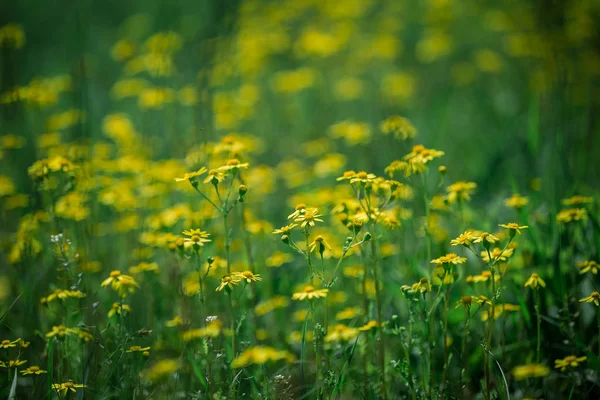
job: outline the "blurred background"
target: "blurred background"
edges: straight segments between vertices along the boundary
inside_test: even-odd
[[[580,188],[598,186],[600,139],[597,113],[600,70],[600,4],[596,1],[458,1],[444,0],[388,1],[355,0],[341,1],[104,1],[40,2],[36,1],[4,2],[0,18],[2,111],[0,133],[24,136],[28,151],[2,165],[23,174],[36,157],[36,140],[48,133],[59,133],[63,141],[83,143],[107,139],[106,116],[116,113],[125,113],[154,159],[184,158],[191,148],[233,132],[250,133],[264,140],[261,163],[295,169],[294,161],[308,162],[299,145],[311,139],[325,153],[350,154],[352,168],[379,171],[408,148],[380,132],[379,121],[396,114],[407,117],[419,131],[417,142],[445,151],[450,178],[468,177],[478,183],[482,201],[488,201],[487,192],[501,189],[527,190],[531,184],[557,197],[574,185]]]

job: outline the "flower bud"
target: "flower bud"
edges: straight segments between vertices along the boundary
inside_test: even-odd
[[[239,187],[238,192],[241,197],[242,197],[247,193],[248,189],[246,185],[241,184]]]
[[[213,264],[215,260],[213,256],[211,256],[207,258],[207,262],[210,266],[211,265]]]
[[[281,238],[281,239],[284,244],[288,244],[289,246],[290,240],[288,235],[283,235]]]
[[[438,172],[442,175],[445,175],[447,171],[447,170],[446,166],[443,165],[438,168]]]
[[[366,232],[363,237],[363,241],[367,241],[371,240],[372,236],[370,232]]]

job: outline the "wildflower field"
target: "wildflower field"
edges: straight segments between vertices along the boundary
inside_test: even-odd
[[[537,1],[401,0],[70,1],[59,4],[27,0],[3,4],[0,19],[0,399],[600,399],[600,120],[600,2],[592,0]]]

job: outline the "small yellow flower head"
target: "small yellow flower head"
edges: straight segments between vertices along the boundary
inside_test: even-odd
[[[497,237],[487,232],[482,232],[480,235],[473,240],[473,243],[482,243],[485,248],[489,248],[491,244],[493,244],[501,240]]]
[[[312,243],[309,244],[309,250],[310,252],[314,252],[316,250],[322,255],[326,248],[327,249],[331,250],[331,247],[325,240],[322,235],[317,235]]]
[[[593,303],[597,306],[600,306],[600,293],[596,291],[593,291],[590,295],[579,300],[579,302],[584,302]]]
[[[190,182],[193,186],[197,185],[197,181],[196,179],[197,177],[202,175],[207,172],[207,168],[203,167],[197,171],[189,173],[183,174],[185,175],[181,178],[175,178],[176,183],[177,182],[186,181],[186,180]]]
[[[230,275],[226,275],[222,277],[221,283],[216,289],[216,291],[221,291],[224,289],[229,292],[233,287],[233,286],[237,285],[241,282],[242,278],[238,275],[234,274]]]
[[[428,279],[424,277],[423,277],[416,283],[411,286],[411,290],[415,292],[423,294],[429,292],[431,292],[432,288],[430,283]]]
[[[359,183],[363,186],[369,185],[373,183],[376,179],[376,175],[363,171],[361,171],[357,173],[351,178],[350,177],[350,182],[351,184],[355,183]]]
[[[556,217],[558,223],[568,223],[581,220],[587,220],[587,210],[584,208],[572,208],[570,209],[561,210]]]
[[[464,257],[460,257],[454,253],[449,253],[444,256],[431,260],[431,263],[443,265],[444,264],[455,264],[453,265],[461,264],[465,263],[468,260]]]
[[[319,218],[323,215],[318,214],[318,208],[306,208],[303,213],[293,220],[296,222],[301,223],[301,229],[307,226],[314,227],[316,222],[323,222],[323,220]]]
[[[451,240],[450,244],[453,246],[462,245],[466,247],[469,247],[473,241],[477,238],[471,231],[465,231],[465,232],[461,234],[455,239]]]
[[[83,384],[77,384],[72,382],[74,381],[68,381],[68,382],[56,384],[53,384],[52,387],[61,397],[65,397],[68,392],[70,391],[75,393],[77,388],[86,388],[87,386]]]
[[[580,274],[583,274],[589,272],[593,274],[594,275],[598,274],[599,268],[600,268],[597,262],[592,260],[593,261],[586,261],[578,262],[577,265],[580,269]]]
[[[445,175],[447,172],[447,167],[445,165],[441,165],[443,166],[438,167],[438,171],[441,175]]]
[[[500,224],[499,226],[509,230],[509,234],[512,239],[517,233],[521,235],[521,229],[526,229],[530,227],[526,226],[521,226],[517,223],[512,222],[510,223],[504,224]]]
[[[31,366],[24,370],[19,371],[24,375],[38,375],[47,373],[47,371],[43,370],[38,366]]]
[[[353,170],[347,170],[349,171],[345,171],[341,177],[336,178],[337,181],[349,180],[355,177],[356,176],[356,172]]]
[[[289,234],[294,227],[299,226],[296,224],[290,224],[286,226],[284,226],[282,227],[273,231],[273,234],[276,234],[289,235]]]
[[[7,349],[12,347],[16,347],[19,341],[19,339],[18,339],[14,341],[6,340],[7,339],[1,341],[0,344],[0,349]]]
[[[537,289],[539,285],[541,287],[546,287],[546,283],[545,282],[537,273],[533,273],[523,286],[525,287],[529,287],[532,289]]]
[[[311,300],[317,298],[322,298],[327,297],[328,289],[316,289],[311,285],[307,285],[299,292],[297,292],[292,295],[292,299],[301,301],[306,299]]]
[[[470,310],[473,302],[473,300],[472,296],[462,296],[460,300],[457,303],[456,308],[463,306],[467,311]]]
[[[517,209],[521,209],[527,205],[529,201],[527,197],[520,196],[519,194],[514,194],[509,198],[504,201],[505,206]]]
[[[561,370],[561,372],[565,372],[568,368],[574,368],[578,367],[581,363],[587,359],[587,357],[586,356],[580,357],[578,357],[574,355],[569,355],[563,359],[559,359],[555,360],[555,368],[557,368]]]
[[[542,364],[527,364],[525,365],[516,366],[512,371],[514,378],[518,381],[531,378],[537,378],[544,377],[550,374],[550,368]]]
[[[566,206],[579,206],[589,204],[593,202],[593,198],[591,197],[587,197],[579,195],[575,195],[570,198],[562,200],[562,204]]]
[[[206,232],[199,229],[191,229],[183,231],[183,235],[187,236],[183,241],[184,248],[190,248],[197,253],[204,244],[212,241],[207,238],[211,235]]]
[[[471,198],[471,194],[473,193],[477,186],[474,182],[469,182],[459,181],[447,187],[447,193],[448,191],[447,199],[448,203],[452,204],[458,202],[465,201],[469,201]]]
[[[285,360],[287,362],[292,362],[296,359],[292,354],[284,350],[277,350],[273,348],[265,346],[255,346],[246,349],[233,360],[231,364],[233,368],[240,368],[250,364],[256,364],[260,365],[269,362],[273,362],[281,360]]]
[[[388,134],[392,133],[396,139],[406,140],[411,139],[415,137],[417,133],[416,129],[409,120],[403,117],[399,116],[392,116],[381,122],[380,129],[384,134]]]
[[[235,273],[236,276],[240,278],[240,280],[245,280],[247,284],[248,283],[255,282],[263,280],[262,279],[259,274],[254,274],[253,272],[249,271],[244,271],[242,272]]]

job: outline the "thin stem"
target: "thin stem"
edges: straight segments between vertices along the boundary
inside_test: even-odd
[[[222,209],[201,191],[198,189],[197,185],[192,185],[193,188],[206,200],[216,209],[220,212],[222,212]]]
[[[460,371],[459,382],[459,398],[462,391],[462,383],[463,373],[467,371],[468,364],[467,355],[467,342],[469,335],[469,325],[471,316],[469,307],[466,310],[466,317],[464,327],[464,334],[462,346],[462,356],[463,366]]]
[[[381,376],[381,388],[384,399],[388,399],[385,376],[385,351],[382,327],[382,312],[380,294],[380,286],[378,274],[376,241],[375,235],[376,229],[376,225],[374,222],[372,225],[373,237],[371,239],[371,251],[373,272],[374,276],[375,292],[376,305],[377,327],[378,325],[377,335],[379,358],[379,368]]]
[[[232,298],[231,291],[228,291],[228,300],[230,317],[231,321],[232,341],[232,360],[235,359],[237,351],[236,346],[236,335],[235,318],[234,313],[233,302]]]
[[[541,323],[540,306],[540,302],[539,289],[534,289],[535,304],[535,308],[537,321],[537,336],[536,357],[536,361],[539,365],[540,362],[541,346]]]

